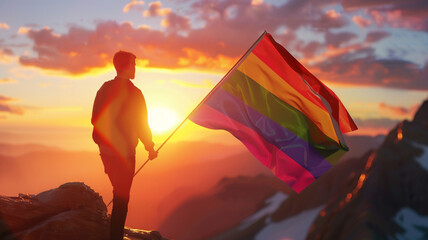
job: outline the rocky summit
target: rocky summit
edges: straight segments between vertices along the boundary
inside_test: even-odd
[[[46,240],[74,240],[78,239],[95,240],[109,239],[109,220],[106,207],[101,196],[84,183],[73,182],[64,184],[57,188],[40,193],[36,195],[21,194],[17,197],[12,197],[0,196],[0,239],[5,240],[17,240],[21,239],[32,240],[37,240],[41,239]],[[163,239],[159,232],[155,231],[148,231],[126,228],[124,239],[162,240]]]

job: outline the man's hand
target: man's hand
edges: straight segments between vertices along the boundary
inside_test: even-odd
[[[158,152],[153,149],[149,150],[149,157],[148,155],[149,160],[153,160],[154,159],[158,156]]]

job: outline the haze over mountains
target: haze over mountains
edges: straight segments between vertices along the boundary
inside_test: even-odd
[[[138,228],[158,228],[164,217],[168,215],[178,205],[192,196],[204,192],[214,186],[224,177],[249,176],[255,176],[262,173],[270,176],[270,171],[263,166],[242,146],[234,146],[211,143],[203,142],[182,142],[168,145],[162,150],[158,159],[149,163],[139,174],[135,179],[131,193],[130,211],[128,216],[127,225]],[[67,182],[84,182],[102,195],[107,204],[112,197],[110,184],[102,165],[97,152],[85,151],[70,151],[38,144],[10,144],[3,142],[0,146],[0,195],[14,196],[20,193],[38,193],[58,186]],[[366,141],[372,141],[374,146],[379,142],[377,138],[357,136],[347,138],[352,150],[347,155],[353,155],[366,150]],[[137,166],[141,166],[144,156],[138,156],[137,161]]]

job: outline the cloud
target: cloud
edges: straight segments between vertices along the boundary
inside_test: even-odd
[[[349,22],[346,18],[342,16],[333,9],[331,9],[321,16],[318,20],[313,22],[312,26],[318,29],[322,29],[339,28],[343,27],[349,24]]]
[[[50,28],[36,29],[26,29],[22,31],[32,43],[33,52],[18,59],[22,65],[57,71],[63,74],[79,75],[87,73],[95,69],[111,69],[112,54],[121,49],[133,52],[144,62],[140,66],[164,68],[189,68],[216,71],[226,71],[251,45],[264,30],[273,33],[276,40],[284,45],[295,56],[321,79],[345,84],[427,90],[428,82],[424,78],[428,73],[427,64],[418,64],[400,59],[399,54],[392,59],[378,59],[373,44],[389,36],[387,31],[372,31],[367,34],[365,39],[350,30],[340,29],[352,24],[349,17],[333,8],[337,2],[332,0],[315,1],[303,0],[289,0],[277,6],[261,1],[237,0],[203,0],[190,3],[192,12],[191,19],[198,19],[198,26],[192,26],[190,18],[163,7],[160,1],[148,3],[148,10],[143,13],[147,17],[159,17],[164,28],[135,27],[126,22],[106,21],[99,21],[93,30],[78,26],[70,26],[67,33],[59,34]],[[381,6],[385,8],[385,1],[375,1],[371,4],[366,16],[371,17],[370,11]],[[302,29],[311,33],[315,32],[317,39],[304,39],[307,33],[301,34]],[[359,2],[344,1],[353,8],[361,6]],[[375,19],[368,19],[376,24]]]
[[[0,23],[0,29],[10,29],[10,27],[7,23],[1,22]]]
[[[148,67],[173,68],[181,68],[185,66],[217,70],[230,68],[221,64],[225,62],[229,63],[228,59],[235,59],[243,50],[241,46],[234,51],[235,55],[231,55],[227,48],[218,42],[211,44],[207,41],[195,44],[196,41],[204,41],[198,37],[184,37],[177,34],[168,34],[162,31],[143,28],[134,28],[128,23],[119,24],[113,21],[100,22],[94,31],[89,30],[79,27],[72,27],[67,34],[61,35],[54,33],[52,29],[31,30],[26,34],[35,44],[33,48],[37,56],[22,56],[18,59],[23,66],[32,66],[45,69],[60,71],[74,75],[86,73],[94,68],[102,68],[111,64],[113,54],[120,49],[133,52],[141,59],[146,60]],[[216,61],[218,65],[212,64]]]
[[[423,90],[428,90],[428,81],[425,80],[428,73],[428,61],[422,67],[417,64],[405,60],[395,59],[377,59],[374,54],[374,49],[363,45],[357,45],[356,48],[349,51],[343,51],[336,55],[323,60],[312,66],[317,72],[317,76],[322,79],[340,83],[356,85],[375,86],[379,86],[404,89]]]
[[[389,134],[387,133],[401,121],[397,120],[388,118],[370,118],[364,119],[358,118],[354,118],[354,120],[359,129],[356,131],[348,134],[355,135],[367,135],[371,136],[384,135]]]
[[[204,79],[202,83],[190,83],[186,81],[178,80],[174,80],[170,81],[180,86],[195,88],[201,88],[208,89],[212,89],[215,85],[212,81],[208,79]]]
[[[325,39],[327,44],[336,48],[337,48],[350,41],[358,37],[357,36],[355,33],[349,32],[345,32],[333,33],[329,31],[326,34]]]
[[[12,101],[17,100],[3,95],[2,95],[0,95],[0,112],[3,112],[11,114],[22,115],[24,114],[24,111],[22,107],[15,106],[11,106],[8,102]]]
[[[127,4],[126,4],[122,11],[125,13],[130,11],[133,10],[138,10],[142,11],[142,6],[144,5],[144,1],[134,0],[130,0],[132,1]]]
[[[162,8],[162,3],[159,1],[155,1],[157,2],[153,2],[149,3],[149,9],[145,11],[144,10],[143,16],[146,17],[150,17],[165,16],[172,11],[168,8]]]
[[[378,26],[388,26],[398,28],[406,28],[410,29],[428,31],[428,23],[427,19],[428,15],[428,1],[424,0],[409,0],[405,1],[387,0],[342,0],[342,5],[345,10],[352,11],[363,9],[365,9]]]
[[[158,1],[154,2],[149,3],[149,9],[144,12],[143,15],[145,17],[155,17],[162,16],[165,18],[161,21],[161,25],[166,28],[168,32],[175,31],[186,31],[190,29],[191,25],[188,17],[184,17],[176,13],[171,11],[171,9],[167,8],[162,8],[162,3]]]
[[[372,31],[367,34],[365,41],[371,43],[377,42],[389,36],[391,34],[385,31]]]
[[[392,2],[391,0],[341,0],[342,6],[345,8],[343,9],[352,10],[357,10],[361,8],[374,7],[380,6],[388,4]]]
[[[22,27],[19,28],[17,32],[19,35],[24,35],[28,33],[31,29],[32,28],[22,26]]]
[[[163,26],[170,30],[177,31],[182,30],[186,31],[190,29],[190,25],[189,18],[187,17],[183,17],[173,12],[169,12],[168,14],[167,12],[165,19],[163,19],[161,23],[162,25]]]
[[[385,111],[389,113],[391,113],[395,116],[412,117],[413,117],[420,106],[420,104],[417,104],[407,108],[405,107],[399,106],[395,106],[389,105],[384,102],[380,102],[382,103],[379,103],[379,108],[381,111]]]
[[[255,6],[263,4],[265,2],[262,0],[252,0],[251,3],[251,5]]]
[[[301,26],[326,29],[339,27],[346,24],[343,16],[333,10],[325,11],[320,8],[332,3],[325,2],[313,4],[306,0],[292,0],[280,6],[270,5],[262,1],[251,5],[251,1],[231,0],[219,1],[213,0],[206,0],[193,3],[192,8],[204,24],[204,27],[192,28],[188,18],[161,6],[161,1],[150,2],[148,10],[143,14],[147,17],[163,16],[162,23],[166,30],[135,28],[130,24],[111,21],[99,21],[93,31],[77,26],[71,26],[66,34],[59,34],[48,28],[39,29],[21,28],[20,33],[25,35],[32,41],[33,54],[24,55],[19,58],[19,62],[25,66],[31,66],[75,75],[87,73],[94,69],[108,67],[115,52],[120,49],[131,51],[141,58],[147,60],[147,66],[152,67],[177,68],[188,67],[215,70],[224,70],[230,67],[227,63],[239,57],[264,30],[272,32],[282,27],[289,29],[296,29]],[[286,41],[287,45],[296,37],[291,30],[275,36],[279,41]],[[302,14],[311,11],[310,18],[301,18]],[[227,14],[233,12],[234,18]],[[196,58],[195,55],[203,55]],[[213,18],[213,14],[218,16]]]
[[[398,120],[387,118],[367,118],[369,119],[353,118],[354,121],[359,128],[383,128],[390,129],[392,128],[400,122],[400,120]]]
[[[12,83],[17,82],[17,81],[10,78],[0,78],[0,84],[7,83]]]
[[[300,52],[304,55],[305,58],[311,58],[315,56],[319,51],[325,47],[325,44],[322,43],[317,41],[312,41],[306,44],[299,44],[296,46],[296,50]]]
[[[371,21],[367,19],[364,18],[364,17],[357,15],[359,16],[353,16],[352,20],[353,20],[354,23],[363,28],[367,27],[371,25]]]
[[[0,62],[4,62],[7,63],[12,61],[14,54],[12,50],[8,48],[1,48],[1,44],[0,46]]]

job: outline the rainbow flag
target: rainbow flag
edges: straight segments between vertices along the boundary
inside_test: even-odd
[[[265,32],[210,93],[188,118],[196,124],[212,129],[225,129],[241,141],[258,160],[273,171],[275,176],[287,183],[297,192],[301,191],[330,169],[349,148],[344,144],[342,133],[358,129],[344,106],[335,94],[305,68],[284,48],[273,39],[271,35]]]

